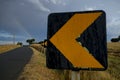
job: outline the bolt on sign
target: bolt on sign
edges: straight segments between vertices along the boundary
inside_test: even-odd
[[[48,38],[47,44],[46,63],[48,68],[55,69],[61,69],[80,70],[103,70],[107,69],[108,64],[107,63],[107,59],[106,34],[106,16],[105,12],[101,10],[96,10],[98,11],[91,11],[77,12],[73,12],[55,13],[51,13],[48,17],[48,23],[47,40]]]

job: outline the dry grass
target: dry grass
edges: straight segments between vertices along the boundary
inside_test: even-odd
[[[31,60],[26,66],[24,69],[23,73],[21,75],[18,79],[19,80],[71,80],[71,71],[69,70],[63,70],[65,71],[59,70],[53,70],[46,68],[45,54],[38,52],[39,51],[43,52],[42,51],[42,49],[44,49],[41,45],[35,44],[31,46],[35,48],[35,49],[32,48],[33,52],[34,51],[34,55],[33,55]],[[82,71],[78,72],[80,73],[81,80],[119,80],[120,78],[120,57],[117,55],[113,55],[116,54],[120,54],[120,44],[119,42],[117,43],[108,43],[108,55],[109,53],[108,58],[108,63],[109,65],[107,70],[105,71]],[[38,50],[37,52],[36,49],[38,49]],[[111,54],[112,52],[112,56]]]
[[[80,72],[81,80],[113,80],[113,79],[110,75],[110,74],[105,71],[82,71]]]
[[[21,47],[17,45],[0,45],[0,54],[5,52],[9,51],[18,47]]]
[[[82,71],[80,72],[81,80],[119,80],[120,78],[120,55],[119,57],[120,51],[120,42],[115,42],[117,43],[109,43],[107,44],[108,52],[108,69],[105,71]]]
[[[40,52],[45,53],[45,49],[46,50],[41,44],[31,44],[31,48],[32,47],[39,51]]]
[[[114,78],[114,80],[120,80],[120,57],[115,55],[116,56],[112,55],[109,55],[109,60],[108,58],[109,62],[109,66],[107,72],[112,76],[110,77]]]
[[[107,48],[108,46],[108,51],[109,55],[119,56],[120,58],[120,42],[114,42],[112,43],[108,43]]]
[[[61,72],[57,70],[52,70],[47,68],[46,65],[45,55],[37,51],[36,49],[32,48],[30,49],[32,49],[34,53],[30,61],[25,67],[22,73],[18,79],[19,80],[60,80],[60,78]]]
[[[118,55],[120,52],[120,43],[119,42],[117,43],[108,43],[107,45],[109,57],[108,55],[108,65],[109,65],[107,70],[105,71],[82,71],[80,72],[81,80],[119,80],[120,78],[119,73],[120,75],[120,67],[119,69],[120,65],[120,57],[118,56],[114,56],[116,53]],[[112,55],[109,54],[112,53]]]
[[[112,42],[114,43],[109,42],[107,45],[108,51],[108,53],[120,53],[120,42]]]

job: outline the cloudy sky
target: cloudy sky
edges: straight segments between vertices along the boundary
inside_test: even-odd
[[[66,12],[79,11],[98,10],[103,10],[106,12],[107,18],[107,40],[110,41],[110,39],[114,37],[118,37],[119,34],[120,36],[120,4],[119,6],[120,0],[0,0],[0,44],[8,43],[12,43],[13,39],[13,35],[15,35],[15,38],[16,42],[19,41],[25,43],[26,39],[30,38],[34,38],[37,40],[35,41],[40,41],[46,39],[47,33],[47,18],[50,13],[57,12]]]

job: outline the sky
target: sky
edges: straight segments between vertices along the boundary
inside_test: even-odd
[[[119,6],[120,0],[0,0],[0,44],[14,43],[13,42],[13,36],[15,36],[15,41],[18,42],[18,41],[21,42],[26,43],[26,40],[32,38],[36,38],[34,39],[38,42],[47,38],[47,28],[48,16],[50,13],[61,12],[71,12],[80,11],[99,10],[103,10],[106,12],[107,24],[107,41],[111,41],[109,40],[114,37],[118,37],[119,34],[120,36],[120,4]]]

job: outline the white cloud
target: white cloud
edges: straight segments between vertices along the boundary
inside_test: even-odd
[[[48,0],[44,0],[48,3],[51,1]]]
[[[115,17],[111,18],[111,21],[109,21],[107,27],[108,25],[107,30],[109,35],[111,35],[111,38],[116,37],[118,37],[120,34],[120,17]]]
[[[53,4],[57,5],[58,4],[65,6],[66,4],[65,0],[50,0]]]
[[[96,8],[95,7],[91,7],[85,6],[85,10],[95,10]]]
[[[46,12],[50,12],[50,9],[49,9],[42,4],[39,0],[27,0],[30,2],[35,5],[35,6],[41,10]]]
[[[13,44],[13,41],[0,41],[0,45],[12,44]]]
[[[58,0],[52,0],[50,1],[54,4],[58,4],[57,3]]]
[[[0,37],[11,37],[14,36],[10,33],[8,33],[4,31],[0,31]]]
[[[118,14],[120,14],[120,11],[118,11]]]
[[[115,17],[109,22],[108,26],[112,27],[117,26],[119,26],[120,28],[120,18],[119,17],[115,18]]]
[[[23,6],[26,4],[22,2],[21,1],[20,5]]]

